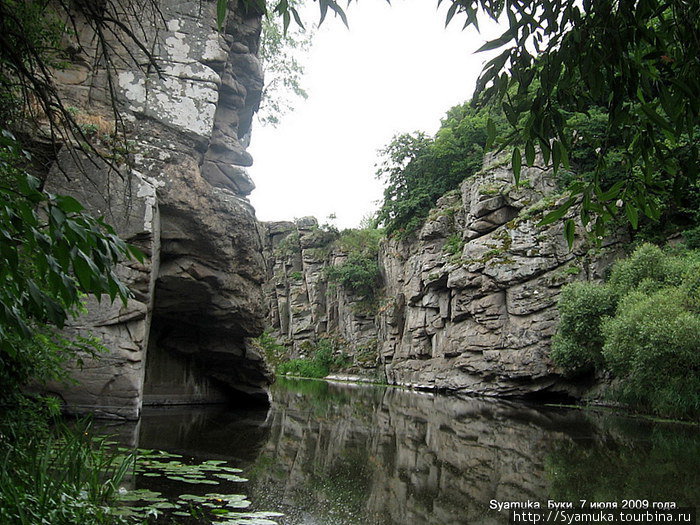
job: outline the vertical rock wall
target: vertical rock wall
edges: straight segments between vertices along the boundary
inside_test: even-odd
[[[556,304],[562,285],[575,280],[598,280],[613,259],[621,253],[623,238],[605,239],[600,247],[590,245],[584,232],[579,232],[570,251],[562,233],[562,221],[540,229],[537,224],[546,213],[556,207],[561,200],[550,173],[537,168],[523,169],[521,186],[515,187],[509,161],[487,156],[482,171],[464,182],[458,192],[453,192],[440,199],[416,239],[410,242],[387,241],[381,254],[381,266],[385,273],[387,307],[380,312],[381,354],[390,383],[487,395],[523,395],[544,391],[576,393],[562,379],[549,358],[550,340],[556,329],[558,316]]]
[[[268,313],[268,322],[274,334],[289,344],[292,349],[291,355],[295,357],[302,355],[322,337],[331,337],[337,340],[346,351],[355,356],[355,364],[361,368],[374,368],[377,359],[358,359],[364,350],[371,349],[370,356],[375,355],[377,331],[373,312],[367,310],[363,303],[363,298],[347,292],[343,287],[328,281],[326,268],[343,264],[348,257],[335,243],[339,236],[335,230],[320,228],[315,218],[307,217],[291,222],[264,223],[265,255],[268,264],[265,291]]]
[[[161,71],[139,69],[134,62],[149,63],[140,49],[123,50],[124,60],[115,57],[115,71],[108,72],[99,61],[91,26],[79,23],[72,47],[78,51],[68,69],[57,72],[56,79],[68,105],[74,105],[78,122],[90,123],[95,143],[109,142],[114,119],[107,92],[110,83],[115,86],[118,106],[127,129],[129,158],[115,159],[121,173],[116,175],[98,160],[94,170],[77,170],[67,154],[53,171],[46,184],[79,197],[96,213],[104,214],[126,240],[140,244],[150,256],[143,267],[128,262],[118,270],[137,295],[126,307],[116,304],[89,305],[90,314],[76,321],[76,328],[104,337],[108,355],[73,371],[81,386],[69,389],[51,385],[77,411],[97,411],[107,415],[134,418],[140,413],[148,348],[166,356],[175,353],[191,364],[193,380],[204,382],[195,390],[199,401],[207,401],[208,382],[218,385],[212,398],[219,398],[222,391],[240,393],[267,401],[265,386],[272,379],[261,356],[245,340],[262,332],[264,314],[261,287],[264,277],[262,247],[254,212],[246,197],[254,187],[244,168],[253,162],[245,150],[249,142],[251,119],[260,101],[263,74],[257,57],[261,17],[230,12],[223,32],[216,31],[215,0],[162,0],[158,14],[131,21],[153,55]],[[160,397],[188,401],[181,388],[166,381],[151,387]],[[131,208],[126,215],[122,205],[127,194]],[[163,374],[145,374],[157,383]]]
[[[599,280],[611,262],[621,254],[626,238],[620,235],[602,240],[599,247],[591,244],[585,232],[577,232],[572,251],[564,240],[562,221],[541,229],[537,223],[562,200],[550,172],[535,168],[523,169],[521,185],[515,187],[509,160],[487,156],[482,171],[462,183],[461,188],[441,197],[416,237],[405,240],[385,240],[378,253],[383,283],[378,311],[361,315],[341,289],[330,291],[321,271],[325,265],[343,263],[342,254],[319,252],[319,247],[309,241],[312,230],[293,223],[268,224],[268,273],[267,296],[272,328],[295,344],[333,331],[356,343],[351,349],[372,350],[383,365],[387,380],[392,384],[486,395],[516,396],[545,392],[581,395],[582,389],[566,382],[549,358],[550,341],[558,320],[556,305],[562,285],[575,280]]]

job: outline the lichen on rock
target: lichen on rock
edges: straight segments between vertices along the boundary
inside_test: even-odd
[[[253,161],[247,151],[252,116],[260,101],[263,74],[256,56],[261,27],[259,15],[246,16],[230,11],[224,32],[216,31],[215,2],[163,0],[158,18],[138,20],[142,40],[147,42],[159,69],[146,70],[127,60],[115,61],[111,72],[89,58],[95,53],[90,25],[77,19],[75,36],[82,44],[72,63],[56,74],[57,88],[79,114],[89,114],[110,120],[113,100],[121,114],[129,144],[126,158],[115,159],[111,167],[97,157],[83,163],[90,169],[77,169],[70,155],[61,155],[46,183],[58,190],[77,195],[95,215],[104,215],[122,237],[141,246],[148,257],[143,265],[125,263],[117,270],[136,295],[124,308],[105,301],[88,305],[89,313],[76,320],[72,329],[101,336],[109,353],[97,360],[88,360],[82,369],[76,366],[72,373],[82,387],[49,386],[75,411],[94,411],[108,416],[134,418],[139,416],[145,390],[157,402],[202,402],[235,392],[265,402],[271,375],[262,357],[246,340],[261,333],[263,325],[262,283],[265,275],[261,241],[253,209],[245,197],[255,188],[244,168]],[[163,366],[163,354],[186,364],[175,366],[173,374],[184,374],[178,381],[148,371],[148,354],[159,355],[158,366]],[[123,57],[144,58],[142,49],[123,49]],[[113,37],[115,49],[130,39],[119,39],[118,27]],[[112,79],[116,92],[109,93]]]

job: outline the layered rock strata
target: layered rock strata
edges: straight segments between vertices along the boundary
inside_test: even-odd
[[[364,298],[350,292],[328,279],[327,268],[342,265],[347,259],[347,254],[334,243],[339,235],[334,229],[319,227],[316,218],[307,217],[291,222],[272,222],[263,224],[267,278],[265,286],[265,295],[268,311],[268,324],[276,335],[291,346],[293,357],[305,356],[310,348],[322,337],[335,337],[345,349],[355,357],[354,364],[359,369],[372,369],[377,364],[375,351],[377,332],[373,311],[366,306]]]
[[[424,389],[436,389],[483,395],[520,396],[543,392],[580,396],[587,387],[567,383],[549,358],[550,342],[558,321],[556,305],[562,285],[575,280],[599,280],[614,259],[621,256],[626,239],[620,235],[601,240],[600,245],[591,244],[587,233],[578,230],[571,250],[563,236],[563,220],[546,227],[537,226],[543,216],[563,201],[550,172],[537,168],[523,168],[521,184],[516,187],[509,161],[489,155],[485,158],[483,170],[440,199],[416,237],[403,240],[386,240],[378,250],[383,285],[377,310],[358,317],[352,303],[341,289],[330,292],[323,278],[325,266],[343,263],[336,253],[324,253],[313,241],[315,222],[267,224],[268,265],[267,295],[271,327],[294,344],[332,332],[341,333],[365,352],[369,347],[380,360],[388,383]],[[574,207],[565,219],[578,213]]]
[[[435,388],[474,394],[518,396],[545,391],[579,394],[577,390],[564,382],[549,357],[550,341],[556,329],[558,317],[556,305],[562,285],[575,280],[599,280],[611,262],[621,253],[624,239],[619,237],[602,240],[600,247],[591,246],[585,232],[577,231],[572,249],[568,246],[563,234],[563,221],[539,228],[538,221],[561,202],[551,174],[538,168],[523,169],[521,185],[515,186],[508,162],[487,155],[482,171],[464,182],[459,190],[441,198],[415,240],[408,242],[392,240],[386,242],[380,255],[384,275],[386,304],[379,314],[381,354],[390,383],[424,388]]]
[[[135,66],[149,61],[139,49],[122,50],[134,60],[115,60],[115,71],[95,66],[92,27],[78,23],[73,48],[79,50],[68,68],[57,73],[57,81],[67,103],[75,106],[77,122],[87,122],[97,144],[110,141],[114,122],[108,89],[113,85],[128,139],[125,159],[115,158],[110,168],[98,159],[90,170],[75,169],[68,154],[61,158],[46,183],[78,197],[96,214],[104,215],[127,241],[139,244],[149,256],[144,264],[125,263],[117,270],[136,295],[127,305],[89,304],[89,314],[76,321],[76,327],[103,337],[109,354],[72,372],[82,386],[70,389],[54,388],[74,410],[131,418],[138,416],[143,398],[145,373],[147,390],[161,400],[206,401],[228,390],[267,400],[265,387],[272,378],[262,358],[245,340],[262,332],[264,314],[261,291],[264,274],[261,243],[254,212],[246,197],[254,187],[244,168],[253,161],[245,150],[249,142],[251,119],[260,101],[263,76],[257,56],[261,17],[230,12],[223,32],[216,31],[215,1],[161,1],[159,16],[137,20],[141,39],[147,44],[160,71],[148,71]],[[176,375],[182,373],[197,384],[187,396],[171,379],[163,380],[162,369],[146,372],[147,353],[159,352],[158,367],[162,367],[169,354],[184,356],[188,366],[176,365]],[[118,33],[112,43],[119,49]]]

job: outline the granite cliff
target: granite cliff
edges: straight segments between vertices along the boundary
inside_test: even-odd
[[[269,325],[275,334],[289,343],[294,357],[308,355],[311,348],[323,336],[334,337],[351,350],[355,368],[362,370],[375,368],[377,336],[374,309],[366,304],[363,297],[328,280],[327,268],[341,265],[347,260],[347,253],[336,243],[340,235],[335,229],[320,226],[314,217],[305,217],[292,222],[263,223],[265,254],[267,265],[267,279],[264,287]]]
[[[71,369],[80,386],[48,385],[74,412],[90,411],[109,416],[137,418],[144,403],[193,403],[225,400],[235,394],[265,402],[272,375],[259,349],[248,340],[262,333],[266,312],[268,326],[288,343],[293,357],[308,355],[321,338],[332,338],[352,359],[346,372],[383,379],[393,384],[487,395],[526,395],[541,392],[581,393],[581,389],[564,381],[547,356],[557,319],[555,306],[561,285],[576,279],[598,280],[620,249],[622,239],[605,240],[601,249],[590,246],[580,231],[570,252],[557,224],[541,230],[535,225],[544,212],[557,204],[556,187],[549,173],[531,167],[523,172],[523,184],[515,188],[507,163],[488,156],[482,171],[462,184],[461,189],[443,196],[415,238],[383,241],[377,257],[382,277],[372,294],[359,294],[329,280],[327,268],[342,268],[350,254],[336,242],[340,234],[308,218],[282,223],[259,224],[246,197],[255,188],[245,168],[253,162],[246,149],[262,90],[262,71],[257,57],[261,16],[231,11],[222,32],[216,30],[214,1],[162,1],[160,17],[138,21],[159,70],[150,71],[127,60],[115,61],[111,70],[98,61],[91,25],[77,23],[70,65],[56,73],[58,88],[98,148],[109,145],[115,117],[109,93],[112,89],[129,141],[123,157],[112,156],[111,161],[66,149],[57,155],[45,181],[49,190],[77,196],[95,215],[104,215],[124,239],[141,247],[147,257],[143,263],[125,262],[116,271],[135,293],[126,305],[88,301],[88,312],[74,322],[69,331],[101,337],[108,352],[97,360],[85,357]],[[137,48],[126,51],[137,63],[149,61]],[[113,45],[122,45],[115,33]]]
[[[465,181],[458,190],[443,195],[416,236],[402,240],[386,239],[379,248],[382,287],[373,312],[357,308],[358,299],[335,287],[329,295],[325,267],[343,264],[343,254],[333,247],[319,250],[320,230],[313,221],[267,224],[267,240],[269,325],[294,347],[296,357],[300,341],[314,341],[328,335],[344,339],[349,352],[369,366],[375,365],[390,384],[482,395],[521,396],[546,393],[580,396],[588,386],[569,384],[549,359],[550,340],[557,325],[556,303],[562,285],[575,280],[598,280],[621,251],[626,238],[619,236],[602,240],[599,247],[590,244],[588,234],[578,230],[571,251],[562,234],[562,222],[541,228],[536,225],[547,211],[555,208],[560,197],[551,173],[537,168],[523,169],[521,185],[516,186],[508,161],[487,155],[482,171]],[[332,239],[322,239],[323,246],[328,246]]]
[[[75,195],[94,214],[104,216],[124,239],[139,246],[147,256],[144,263],[124,262],[116,272],[135,293],[127,304],[88,301],[88,313],[74,321],[69,331],[80,334],[91,333],[101,338],[108,353],[71,368],[79,386],[49,385],[50,390],[62,398],[73,412],[89,411],[112,417],[138,418],[142,403],[205,402],[242,394],[259,401],[267,401],[266,386],[272,378],[264,360],[246,340],[262,331],[264,313],[261,290],[264,274],[261,242],[254,212],[246,197],[255,187],[244,169],[253,162],[247,151],[253,114],[260,101],[263,75],[257,56],[261,25],[259,14],[244,15],[232,9],[222,32],[216,30],[215,1],[161,1],[159,16],[136,21],[161,71],[146,71],[135,64],[149,62],[139,49],[121,50],[134,60],[116,60],[109,70],[97,59],[93,27],[79,20],[70,45],[75,52],[69,65],[55,74],[64,101],[100,149],[114,128],[114,116],[108,89],[113,88],[129,142],[124,158],[113,157],[111,163],[92,155],[70,153],[66,147],[56,158],[45,184],[53,191]],[[117,50],[124,40],[116,30],[112,43]]]

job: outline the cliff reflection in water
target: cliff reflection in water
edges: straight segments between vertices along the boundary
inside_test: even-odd
[[[389,524],[454,524],[507,523],[507,516],[488,509],[489,501],[564,500],[620,501],[625,498],[639,498],[697,506],[700,498],[700,439],[696,427],[654,424],[626,418],[596,416],[573,410],[551,409],[488,399],[461,399],[380,387],[335,385],[317,381],[280,380],[273,388],[273,404],[268,414],[222,412],[217,416],[200,417],[193,431],[180,427],[176,437],[167,437],[167,417],[145,416],[141,428],[141,445],[236,460],[250,480],[244,489],[257,508],[285,512],[279,523],[332,525]]]

